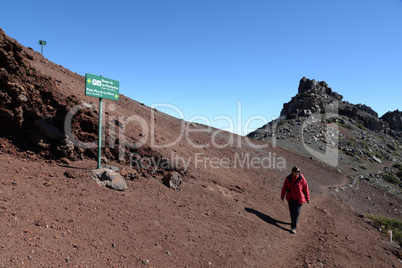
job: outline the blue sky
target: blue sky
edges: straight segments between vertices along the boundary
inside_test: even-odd
[[[279,1],[257,0],[197,0],[71,1],[32,1],[0,0],[0,28],[23,45],[41,51],[37,40],[46,40],[48,44],[44,48],[44,57],[81,75],[89,73],[120,81],[120,93],[145,104],[186,120],[209,123],[216,127],[241,134],[246,134],[279,115],[284,103],[289,101],[297,92],[299,80],[303,77],[327,82],[333,90],[344,96],[344,100],[355,104],[362,103],[371,107],[381,116],[389,110],[401,110],[402,88],[402,0],[342,0],[336,1],[314,0],[287,0]]]

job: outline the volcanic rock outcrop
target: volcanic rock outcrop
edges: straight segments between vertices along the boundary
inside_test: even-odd
[[[397,111],[392,113],[388,113],[381,118],[378,118],[378,114],[368,106],[361,104],[354,105],[346,101],[342,101],[343,96],[332,90],[325,81],[318,82],[313,79],[311,80],[304,77],[299,81],[298,94],[292,98],[290,102],[284,104],[281,115],[287,118],[296,118],[300,116],[309,116],[315,113],[325,113],[332,112],[362,121],[365,127],[369,128],[371,130],[385,130],[388,128],[394,130],[400,130],[402,125],[402,117],[401,112]]]
[[[33,59],[39,57],[38,53],[30,49],[24,49],[19,43],[5,35],[0,29],[0,125],[3,126],[0,130],[0,135],[10,137],[12,141],[20,147],[40,152],[43,156],[50,157],[50,155],[58,157],[72,156],[72,149],[65,136],[62,130],[65,117],[70,108],[77,104],[78,100],[76,96],[72,95],[67,98],[60,98],[54,89],[59,88],[58,82],[52,78],[42,75],[35,71]]]
[[[281,113],[281,117],[250,133],[248,137],[266,142],[299,153],[311,156],[311,150],[318,152],[313,154],[320,160],[324,160],[326,151],[331,150],[338,153],[332,163],[337,165],[340,172],[348,173],[352,170],[352,178],[359,180],[363,179],[378,184],[380,178],[393,183],[392,187],[384,186],[389,193],[400,192],[402,185],[402,177],[399,167],[402,162],[402,135],[401,131],[402,121],[402,113],[398,110],[387,113],[380,118],[376,112],[368,106],[363,104],[355,105],[343,100],[343,96],[335,92],[323,81],[319,82],[303,77],[300,81],[297,95],[292,98],[290,102],[284,104]]]
[[[396,110],[392,112],[390,111],[385,114],[381,117],[381,119],[388,122],[391,129],[401,131],[402,129],[402,111]]]
[[[3,137],[17,147],[19,151],[27,151],[49,160],[62,160],[66,162],[88,158],[93,159],[97,158],[97,146],[77,146],[77,144],[96,143],[98,138],[98,112],[95,98],[89,99],[84,96],[76,96],[76,89],[84,86],[84,77],[68,70],[48,60],[31,48],[25,48],[15,40],[9,37],[0,28],[0,138]],[[146,146],[138,148],[135,144],[134,138],[127,136],[118,137],[114,128],[122,129],[126,126],[114,117],[110,115],[111,123],[104,121],[104,143],[118,145],[104,148],[102,152],[104,162],[115,160],[127,164],[130,160],[130,153],[134,153],[143,160],[152,163],[161,163],[158,159],[162,159],[162,155]],[[163,177],[171,171],[181,171],[183,170],[170,164],[154,166],[153,172],[158,171]],[[131,132],[131,136],[142,136],[142,133]],[[143,168],[136,166],[137,172],[143,172]],[[127,98],[122,95],[122,102],[128,102]],[[108,119],[108,111],[103,119]]]

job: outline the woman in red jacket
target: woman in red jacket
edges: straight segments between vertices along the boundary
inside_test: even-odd
[[[310,202],[310,198],[308,186],[305,178],[300,172],[300,167],[294,167],[291,174],[286,178],[281,192],[281,199],[284,200],[285,194],[289,205],[289,209],[291,218],[291,233],[296,233],[297,223],[300,213],[302,204],[306,202],[308,203]]]

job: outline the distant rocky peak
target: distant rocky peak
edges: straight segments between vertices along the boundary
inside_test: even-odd
[[[376,112],[370,107],[366,105],[362,104],[358,104],[354,106],[357,106],[355,107],[362,111],[367,113],[377,118],[378,118],[378,113]]]
[[[285,116],[288,118],[295,118],[301,116],[308,116],[314,113],[323,113],[335,103],[342,102],[343,96],[335,92],[333,92],[326,82],[322,81],[317,82],[317,81],[313,79],[311,80],[304,77],[300,81],[298,90],[298,94],[292,98],[290,102],[284,104],[284,107],[281,112],[281,116]]]
[[[304,77],[300,80],[299,84],[298,93],[299,96],[314,96],[319,97],[326,96],[334,98],[337,100],[341,101],[343,98],[343,96],[337,93],[332,91],[332,90],[325,81],[317,81],[314,79],[309,79],[305,77]]]
[[[379,120],[378,115],[373,109],[366,105],[360,104],[355,105],[343,100],[343,96],[333,91],[326,82],[303,77],[299,82],[298,93],[287,103],[284,104],[280,115],[288,119],[295,119],[301,117],[308,117],[318,113],[329,113],[342,115],[351,118],[359,120],[364,126],[372,130],[379,130],[387,128],[387,126],[394,130],[400,130],[402,125],[401,112],[397,111],[385,115]]]
[[[396,130],[402,130],[402,111],[396,110],[392,112],[390,111],[383,115],[381,118],[389,123],[391,129]]]
[[[304,77],[300,80],[298,91],[298,94],[311,94],[313,93],[321,95],[326,94],[328,95],[332,93],[332,91],[330,87],[328,87],[327,83],[323,81],[319,82],[318,82],[314,79],[311,80]]]

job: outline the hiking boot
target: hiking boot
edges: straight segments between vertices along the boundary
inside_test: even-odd
[[[296,228],[293,228],[291,231],[292,234],[295,234],[296,232]]]

